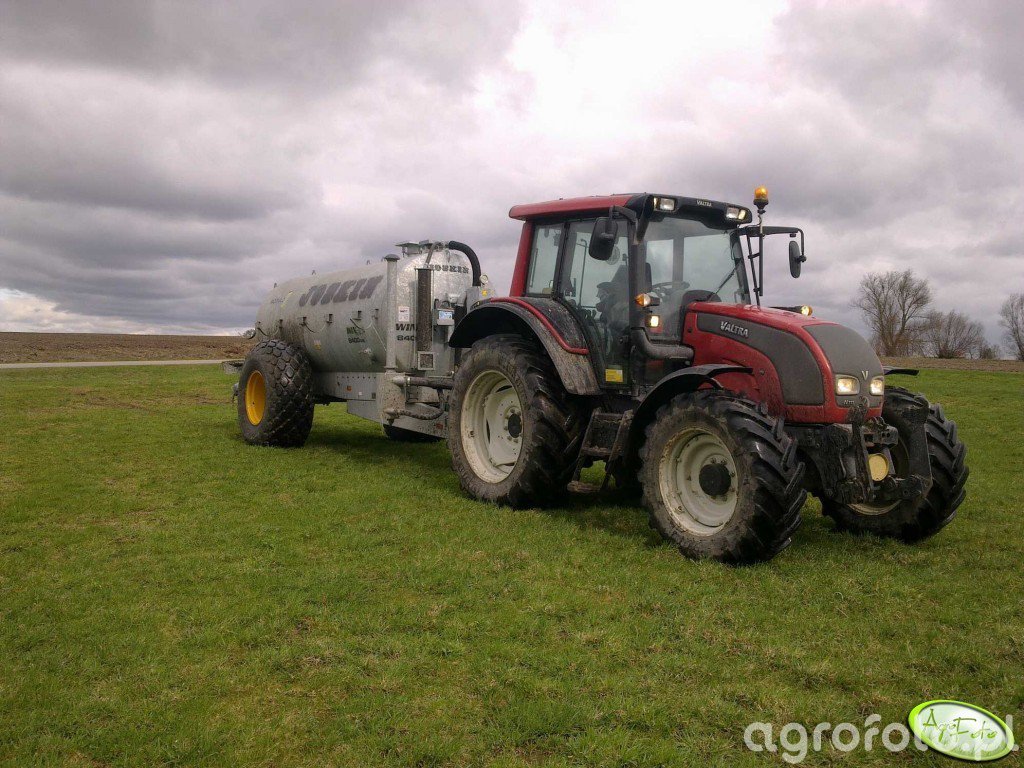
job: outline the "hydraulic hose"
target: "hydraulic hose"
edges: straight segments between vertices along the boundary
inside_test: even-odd
[[[481,284],[481,269],[478,257],[471,247],[466,244],[456,241],[449,241],[446,245],[447,248],[461,252],[467,257],[470,262],[472,271],[472,285],[478,288]]]

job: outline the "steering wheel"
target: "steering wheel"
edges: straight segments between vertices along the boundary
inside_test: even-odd
[[[663,299],[676,290],[680,290],[684,291],[689,288],[690,283],[685,281],[666,281],[653,284],[646,292]]]

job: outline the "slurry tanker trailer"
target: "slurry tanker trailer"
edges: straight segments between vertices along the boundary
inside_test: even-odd
[[[514,206],[509,216],[524,223],[509,296],[495,296],[471,247],[457,241],[409,241],[374,265],[290,280],[275,286],[257,312],[256,344],[243,363],[238,384],[238,420],[244,440],[255,445],[294,447],[306,442],[316,404],[345,403],[350,413],[378,422],[390,440],[420,443],[445,439],[463,491],[479,500],[520,507],[557,504],[566,492],[584,490],[579,473],[596,462],[604,462],[605,482],[642,497],[652,525],[688,556],[743,563],[771,558],[790,543],[808,492],[816,495],[838,528],[915,541],[930,536],[951,521],[965,496],[966,448],[940,406],[886,380],[916,370],[884,368],[869,344],[851,329],[814,317],[810,307],[762,307],[764,238],[788,237],[790,272],[798,278],[805,258],[802,230],[762,223],[768,192],[755,191],[756,220],[745,206],[697,198],[647,193],[588,197]]]

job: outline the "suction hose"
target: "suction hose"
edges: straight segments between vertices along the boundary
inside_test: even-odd
[[[456,241],[450,241],[445,245],[448,249],[462,252],[467,257],[470,262],[472,271],[472,285],[478,288],[481,284],[481,269],[478,257],[471,247],[463,243]]]

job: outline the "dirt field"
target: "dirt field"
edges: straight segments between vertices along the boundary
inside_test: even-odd
[[[245,356],[252,343],[240,337],[218,336],[90,334],[68,333],[24,333],[0,332],[0,363],[132,360],[212,359],[240,358]]]

